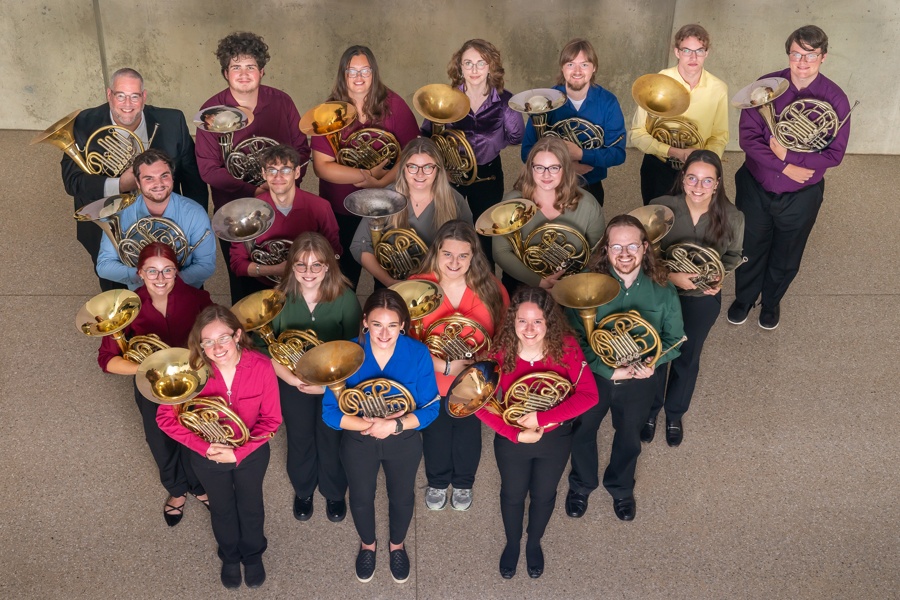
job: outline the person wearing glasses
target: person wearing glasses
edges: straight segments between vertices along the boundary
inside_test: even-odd
[[[808,25],[793,31],[784,44],[790,68],[763,76],[786,78],[789,84],[787,90],[772,103],[775,113],[781,116],[787,106],[798,100],[818,100],[829,104],[835,112],[837,123],[843,123],[830,143],[822,151],[804,152],[787,149],[775,138],[758,110],[742,110],[740,120],[740,145],[745,154],[745,162],[735,174],[736,191],[735,204],[745,215],[744,254],[749,261],[735,273],[735,299],[727,313],[728,322],[737,325],[744,323],[759,299],[762,303],[758,323],[762,329],[774,330],[780,322],[780,303],[799,270],[803,253],[823,200],[825,171],[842,163],[850,133],[850,102],[840,87],[819,72],[827,57],[828,37],[820,27]]]
[[[430,138],[416,138],[405,147],[397,162],[397,168],[401,174],[391,188],[408,198],[407,210],[394,215],[388,222],[386,229],[412,229],[429,248],[433,244],[437,230],[448,221],[460,219],[472,225],[472,213],[464,197],[450,186],[440,151]],[[398,282],[379,263],[375,255],[368,223],[363,219],[358,225],[350,247],[350,253],[375,279],[377,283],[388,287]]]
[[[566,139],[565,143],[569,156],[575,164],[575,170],[586,182],[585,187],[596,199],[601,207],[605,201],[602,181],[607,177],[608,169],[624,163],[626,142],[624,118],[618,101],[614,94],[598,85],[595,80],[599,59],[591,43],[583,39],[573,39],[565,45],[560,54],[559,61],[560,72],[554,89],[565,93],[567,100],[563,106],[546,114],[548,128],[563,120],[577,117],[603,129],[603,146],[586,148]],[[538,138],[537,133],[530,119],[527,124],[521,151],[521,159],[525,162]]]
[[[132,203],[118,213],[121,232],[125,232],[141,218],[162,218],[173,222],[185,236],[184,247],[175,247],[180,262],[178,276],[186,283],[199,289],[215,270],[216,250],[208,213],[197,203],[174,192],[174,164],[171,158],[160,150],[151,148],[136,156],[132,164],[132,171],[140,193]],[[134,289],[142,283],[137,268],[126,264],[108,236],[103,236],[97,261],[97,273],[104,278]],[[154,224],[153,231],[158,229]]]
[[[238,319],[228,308],[214,304],[205,308],[198,316],[188,338],[191,365],[196,369],[206,365],[211,375],[200,393],[201,397],[217,396],[224,399],[249,430],[249,440],[239,446],[207,442],[180,423],[172,405],[159,405],[156,419],[161,430],[188,449],[192,467],[208,494],[212,528],[218,547],[218,555],[222,562],[220,577],[222,584],[229,589],[241,587],[241,563],[245,566],[243,580],[250,589],[260,587],[266,579],[262,556],[267,547],[264,525],[263,481],[270,458],[269,439],[274,435],[282,421],[276,376],[268,358],[252,349],[250,338],[241,328]]]
[[[612,218],[592,260],[595,271],[612,277],[620,284],[619,292],[613,300],[596,309],[595,324],[611,314],[635,311],[654,328],[660,339],[661,351],[670,350],[661,356],[654,366],[628,366],[613,368],[605,364],[595,352],[586,337],[583,322],[576,309],[566,309],[568,319],[578,335],[581,346],[598,386],[600,400],[598,404],[576,419],[573,428],[571,468],[568,479],[569,489],[565,504],[568,517],[581,518],[587,509],[589,494],[599,486],[597,435],[603,418],[611,411],[614,434],[609,462],[603,476],[603,486],[612,497],[614,514],[621,520],[628,521],[635,519],[634,475],[641,450],[640,432],[649,415],[657,387],[656,369],[679,355],[678,343],[685,334],[677,292],[668,278],[668,271],[650,246],[646,231],[640,221],[626,213]]]
[[[298,235],[306,231],[320,232],[326,238],[331,246],[333,255],[341,255],[343,250],[340,244],[337,224],[330,205],[326,200],[296,187],[301,171],[299,152],[287,145],[278,145],[263,149],[258,158],[268,189],[257,197],[271,206],[274,212],[274,222],[267,231],[254,240],[254,246],[259,246],[268,241],[282,240],[288,243]],[[258,262],[252,259],[245,243],[231,243],[230,258],[230,268],[237,276],[250,281],[242,287],[244,295],[274,286],[271,277],[280,277],[285,270],[286,261],[271,265]]]
[[[726,272],[732,272],[741,264],[744,223],[743,214],[728,200],[723,180],[723,169],[719,156],[711,150],[695,150],[687,159],[673,190],[673,195],[656,198],[650,204],[666,206],[672,210],[675,216],[672,228],[660,242],[660,249],[663,254],[674,244],[691,243],[711,249],[719,256]],[[699,372],[700,358],[704,342],[721,311],[721,281],[708,289],[699,289],[692,279],[698,274],[671,272],[667,277],[677,288],[687,340],[679,347],[680,355],[659,369],[657,390],[649,418],[641,430],[641,442],[652,442],[655,433],[657,416],[661,408],[665,407],[667,445],[675,447],[681,444],[684,433],[682,417],[688,410]]]
[[[160,340],[171,347],[186,347],[189,333],[198,314],[212,303],[209,292],[189,286],[178,275],[178,267],[175,251],[167,244],[152,242],[142,249],[137,260],[137,273],[143,284],[135,290],[141,301],[141,309],[137,316],[123,332],[127,340],[140,335],[157,335]],[[161,483],[168,493],[163,512],[165,523],[172,528],[182,520],[188,492],[208,506],[205,490],[195,474],[184,448],[161,431],[156,420],[158,405],[145,398],[134,384],[134,398],[141,416],[146,440],[158,468]],[[98,354],[98,363],[104,372],[133,377],[137,372],[140,363],[123,358],[123,352],[111,335],[102,338]]]
[[[512,93],[504,89],[504,70],[499,50],[491,43],[482,39],[470,39],[451,58],[447,71],[452,85],[465,93],[469,99],[470,107],[469,113],[459,122],[446,124],[444,128],[460,130],[464,133],[474,152],[477,165],[477,180],[468,186],[454,185],[455,189],[467,199],[475,220],[488,208],[500,201],[505,189],[500,153],[506,146],[521,144],[524,132],[524,123],[521,115],[508,106]],[[483,235],[480,240],[484,252],[489,262],[493,262],[491,240]],[[432,123],[426,119],[421,128],[423,135],[430,136],[432,131]]]
[[[339,522],[345,519],[347,480],[339,455],[341,433],[325,425],[322,419],[322,387],[307,385],[290,369],[273,359],[272,363],[278,378],[281,406],[287,437],[287,472],[295,493],[293,507],[294,517],[301,521],[308,521],[314,512],[313,495],[317,487],[326,501],[326,516],[330,522]],[[306,231],[294,239],[282,270],[278,288],[286,297],[284,308],[271,323],[275,337],[287,330],[312,331],[320,342],[352,339],[358,334],[361,317],[360,304],[347,278],[342,275],[331,244],[322,234]]]
[[[570,157],[566,142],[553,137],[543,137],[534,144],[513,190],[504,195],[504,200],[519,198],[530,200],[536,204],[539,212],[519,231],[524,242],[537,227],[550,223],[556,223],[573,228],[586,238],[590,249],[602,238],[604,227],[604,218],[601,207],[597,200],[588,190],[578,187],[576,165]],[[494,236],[492,241],[495,260],[503,271],[503,281],[509,291],[521,285],[551,289],[566,271],[562,270],[547,276],[543,276],[531,270],[517,255],[507,236]]]
[[[729,138],[728,113],[728,93],[727,84],[704,69],[704,64],[710,50],[710,37],[706,29],[697,24],[687,24],[674,33],[673,49],[677,62],[675,66],[658,72],[679,82],[690,94],[690,107],[680,117],[696,126],[701,140],[698,146],[686,148],[678,148],[655,139],[646,129],[648,113],[638,105],[632,122],[631,137],[633,145],[645,154],[640,170],[642,199],[645,205],[655,198],[671,193],[680,171],[680,167],[691,153],[698,148],[710,150],[721,158]]]
[[[377,61],[369,47],[356,45],[345,50],[339,62],[334,85],[327,101],[342,101],[352,104],[357,112],[356,120],[340,132],[341,148],[350,136],[363,128],[374,128],[386,131],[394,136],[401,149],[418,136],[418,126],[412,111],[403,99],[382,82]],[[385,188],[397,179],[399,172],[398,164],[387,159],[370,169],[356,168],[340,164],[337,160],[333,148],[325,136],[315,136],[312,140],[313,167],[320,181],[319,195],[331,202],[340,230],[340,245],[350,247],[361,218],[348,212],[343,205],[344,198],[350,193],[361,188]],[[361,271],[358,258],[346,253],[341,258],[341,270],[356,287]]]

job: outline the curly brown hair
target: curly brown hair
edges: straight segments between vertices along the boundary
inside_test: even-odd
[[[579,179],[565,144],[561,139],[553,137],[542,137],[533,146],[527,158],[521,174],[514,185],[514,189],[520,191],[525,199],[532,199],[536,187],[533,168],[535,156],[541,152],[549,152],[555,156],[561,166],[561,180],[556,189],[556,198],[553,205],[561,214],[570,211],[574,211],[577,207],[582,195],[579,185]]]
[[[223,76],[227,78],[227,73],[231,60],[243,56],[252,57],[260,70],[264,69],[270,58],[268,47],[262,37],[250,32],[235,32],[218,41],[216,55],[221,67]]]
[[[647,276],[660,286],[668,286],[668,270],[657,256],[650,243],[648,235],[642,223],[634,216],[627,214],[622,214],[611,219],[607,226],[603,236],[596,246],[596,252],[591,259],[591,270],[596,272],[613,276],[612,268],[608,256],[609,234],[614,227],[632,227],[639,230],[642,242],[645,246],[641,267]]]
[[[452,56],[447,68],[447,72],[453,87],[464,85],[465,79],[462,70],[462,56],[468,49],[474,49],[488,65],[488,75],[486,79],[488,86],[488,94],[492,88],[501,94],[504,89],[504,77],[505,71],[503,67],[500,51],[491,42],[481,39],[472,39],[465,42],[459,50]]]
[[[513,295],[503,320],[492,341],[492,355],[502,354],[503,360],[501,367],[505,372],[513,372],[521,344],[515,330],[516,315],[520,306],[525,303],[534,303],[541,309],[545,320],[546,332],[543,342],[543,348],[546,358],[561,366],[566,349],[565,338],[574,334],[560,307],[545,289],[537,287],[520,287]]]
[[[366,57],[372,72],[372,83],[364,102],[363,111],[367,119],[366,126],[372,126],[381,123],[389,113],[388,101],[387,101],[389,89],[382,82],[377,61],[370,48],[360,45],[354,45],[346,49],[340,59],[335,81],[328,101],[340,101],[354,103],[349,94],[345,73],[353,57],[361,55]]]

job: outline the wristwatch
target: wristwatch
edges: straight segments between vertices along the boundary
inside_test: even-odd
[[[395,430],[394,434],[398,434],[404,430],[404,426],[402,420],[402,418],[397,418],[396,421]]]

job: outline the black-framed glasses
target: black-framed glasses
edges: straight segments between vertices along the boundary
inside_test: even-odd
[[[558,164],[554,165],[543,165],[533,164],[532,167],[533,170],[536,174],[541,175],[546,171],[554,175],[558,174],[561,170],[562,166]]]
[[[360,76],[364,78],[368,78],[372,76],[373,70],[369,67],[365,67],[360,69],[352,68],[346,68],[345,73],[348,77],[353,78]]]
[[[209,349],[217,345],[220,346],[224,346],[233,341],[234,331],[230,334],[224,335],[214,340],[206,339],[200,341],[200,346],[205,349]]]
[[[429,163],[424,165],[419,165],[411,163],[407,163],[405,166],[406,170],[411,174],[416,175],[420,170],[426,175],[430,175],[437,169],[437,165],[433,163]]]
[[[705,57],[709,51],[705,48],[692,49],[688,48],[679,48],[678,50],[681,55],[687,57],[694,55],[700,58]]]
[[[146,277],[150,279],[158,279],[161,274],[164,279],[170,279],[174,278],[177,272],[177,269],[173,267],[167,267],[167,268],[160,270],[152,268],[143,269],[143,272]]]
[[[788,55],[791,62],[800,62],[801,60],[805,60],[805,62],[812,63],[819,59],[822,55],[822,53],[809,53],[789,52]]]

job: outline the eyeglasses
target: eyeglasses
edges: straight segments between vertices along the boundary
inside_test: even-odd
[[[626,251],[630,254],[636,254],[643,246],[643,244],[632,243],[624,246],[619,244],[608,245],[608,249],[610,254],[620,254],[624,251]]]
[[[143,272],[146,277],[150,279],[158,279],[161,274],[164,279],[170,279],[174,278],[177,272],[177,269],[173,267],[167,267],[166,269],[160,270],[153,268],[143,269]]]
[[[280,173],[281,175],[286,176],[290,175],[295,171],[295,167],[288,166],[284,166],[280,168],[271,167],[264,169],[265,173],[270,177],[274,177]]]
[[[557,174],[561,171],[562,167],[560,164],[546,166],[544,165],[533,164],[532,167],[533,170],[536,174],[541,175],[546,171],[553,175]]]
[[[683,180],[685,184],[692,187],[696,187],[698,185],[705,189],[710,189],[715,185],[717,180],[713,178],[705,178],[701,180],[697,177],[693,175],[686,175]]]
[[[224,335],[214,340],[205,339],[200,341],[200,346],[205,349],[209,349],[217,345],[222,346],[227,345],[228,343],[233,341],[234,331],[230,334]]]
[[[318,262],[316,262],[309,265],[302,263],[295,263],[292,268],[297,272],[302,274],[309,272],[313,274],[317,274],[322,272],[325,267],[324,265]]]
[[[433,163],[423,165],[419,165],[411,163],[407,163],[405,166],[406,170],[411,174],[416,175],[420,170],[426,175],[430,175],[437,169],[437,165]]]
[[[799,62],[804,59],[808,63],[815,62],[818,58],[822,56],[822,53],[809,53],[803,54],[796,52],[789,52],[788,55],[791,62]]]
[[[141,101],[144,95],[138,93],[128,94],[121,92],[113,92],[112,97],[119,103],[125,103],[126,100],[130,100],[131,104],[135,104]]]
[[[369,67],[365,67],[360,69],[352,68],[346,68],[345,73],[348,77],[353,78],[360,76],[364,78],[368,78],[372,76],[373,70]]]
[[[681,55],[685,57],[690,57],[692,54],[700,58],[705,57],[708,52],[706,48],[691,49],[689,48],[679,48],[678,50]]]
[[[475,69],[480,70],[487,68],[488,64],[486,61],[482,60],[475,62],[469,61],[471,60],[467,60],[462,62],[462,69],[471,71]]]

